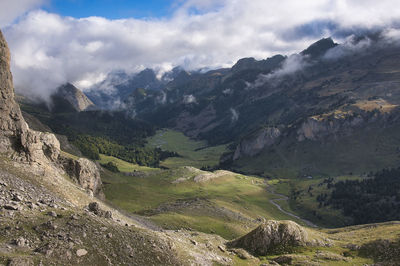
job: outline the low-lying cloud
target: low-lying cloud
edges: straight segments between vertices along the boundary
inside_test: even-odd
[[[212,68],[230,66],[242,57],[266,58],[275,54],[290,54],[300,51],[319,38],[330,36],[343,39],[355,29],[375,30],[380,29],[395,29],[400,19],[400,11],[395,0],[374,1],[370,0],[303,0],[220,0],[214,1],[186,0],[178,6],[174,14],[168,18],[131,19],[111,20],[99,17],[92,17],[79,19],[61,16],[40,10],[32,11],[4,29],[5,34],[12,52],[12,67],[17,91],[34,96],[45,98],[60,85],[69,81],[81,89],[85,89],[104,80],[111,71],[121,70],[131,74],[147,67],[167,70],[178,65],[190,70],[207,67]],[[31,8],[43,1],[22,0],[33,4],[25,6]],[[9,8],[17,6],[10,0]],[[396,35],[396,31],[392,31],[392,35]]]
[[[248,90],[255,89],[262,86],[267,83],[274,85],[278,85],[280,80],[284,76],[293,74],[305,68],[310,65],[310,64],[303,55],[299,54],[293,54],[286,58],[283,62],[281,67],[268,74],[260,74],[257,78],[253,83],[246,82],[246,89]]]

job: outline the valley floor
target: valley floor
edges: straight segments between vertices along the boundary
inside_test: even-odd
[[[112,161],[122,168],[129,169],[129,172],[114,173],[104,170],[103,175],[106,197],[113,205],[130,213],[163,230],[180,230],[191,232],[195,235],[199,232],[221,236],[228,240],[237,238],[255,228],[266,220],[294,220],[306,227],[310,226],[309,233],[311,237],[321,237],[330,241],[330,245],[318,247],[297,248],[293,254],[280,259],[285,259],[296,265],[364,265],[380,259],[366,254],[365,250],[374,246],[381,248],[382,242],[395,247],[399,236],[393,233],[399,229],[400,223],[395,222],[391,223],[357,226],[335,229],[311,229],[313,224],[308,221],[296,216],[290,208],[283,193],[288,192],[287,181],[273,180],[267,183],[258,177],[246,176],[227,171],[218,171],[212,172],[202,171],[193,167],[181,167],[167,170],[155,169],[131,165],[129,168],[126,163],[115,158],[102,156],[102,162]],[[283,256],[273,255],[264,257],[259,257],[260,261],[254,265],[264,262],[268,262]],[[245,260],[238,260],[235,264],[249,263]],[[273,186],[277,192],[267,190]]]

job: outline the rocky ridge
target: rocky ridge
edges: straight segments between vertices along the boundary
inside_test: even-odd
[[[31,171],[37,170],[41,173],[41,169],[46,168],[48,173],[53,172],[56,174],[62,174],[66,171],[72,174],[73,180],[84,188],[96,195],[101,192],[101,183],[99,171],[95,164],[85,159],[81,159],[77,162],[69,158],[65,158],[60,155],[60,144],[54,134],[35,131],[30,129],[23,116],[17,103],[14,98],[12,75],[10,71],[10,53],[6,41],[0,31],[0,90],[1,94],[0,105],[0,153],[6,153],[22,163],[24,167],[30,167]]]

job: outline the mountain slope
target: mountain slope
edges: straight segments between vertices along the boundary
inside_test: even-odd
[[[58,88],[57,92],[52,96],[52,112],[65,112],[70,110],[78,112],[92,110],[96,108],[93,102],[81,91],[71,84],[68,83]]]
[[[231,151],[221,158],[222,166],[244,172],[261,174],[267,176],[277,176],[288,175],[292,177],[310,175],[346,174],[350,172],[361,173],[378,170],[387,167],[395,167],[400,163],[396,149],[400,144],[395,134],[398,126],[400,97],[398,88],[400,83],[399,68],[399,54],[397,44],[389,43],[381,38],[370,40],[370,45],[358,50],[354,48],[359,46],[368,37],[351,39],[346,43],[339,45],[329,38],[320,40],[301,52],[287,57],[279,55],[260,61],[250,58],[241,59],[230,69],[213,70],[206,73],[185,73],[166,84],[163,89],[155,91],[150,90],[136,91],[125,100],[126,112],[162,127],[169,127],[180,131],[193,138],[207,140],[209,145],[230,144]],[[357,138],[364,132],[364,144],[359,143]]]

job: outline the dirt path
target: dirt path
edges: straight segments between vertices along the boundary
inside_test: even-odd
[[[282,194],[276,193],[274,191],[271,186],[268,186],[267,191],[273,195],[278,197],[280,198],[268,200],[270,201],[269,202],[275,206],[283,213],[287,215],[295,218],[303,222],[308,226],[310,227],[317,228],[318,226],[313,223],[312,222],[302,218],[297,215],[294,214],[285,210],[280,206],[278,202],[281,201],[288,201],[288,197]]]

